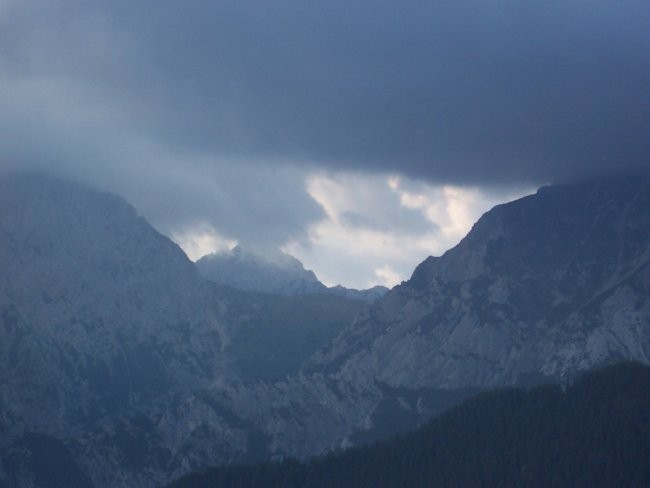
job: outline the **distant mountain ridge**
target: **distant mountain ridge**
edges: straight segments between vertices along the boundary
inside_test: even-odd
[[[323,293],[330,293],[340,296],[372,302],[384,295],[389,290],[382,286],[376,286],[366,290],[349,289],[339,285],[329,288],[320,282],[312,270],[306,270],[301,262],[294,257],[277,249],[260,251],[237,244],[232,250],[209,254],[196,261],[196,266],[203,276],[214,282],[247,291],[256,291],[286,295],[301,295]]]
[[[262,252],[257,252],[237,244],[232,250],[215,253],[205,256],[196,261],[196,266],[203,276],[212,281],[221,284],[248,291],[257,291],[287,295],[317,293],[325,292],[328,288],[319,281],[313,271],[305,269],[301,262],[292,256],[277,250]]]

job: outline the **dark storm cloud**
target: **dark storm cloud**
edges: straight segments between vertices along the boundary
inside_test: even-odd
[[[130,118],[108,101],[97,97],[96,93],[65,78],[49,77],[42,79],[12,79],[0,73],[0,84],[4,89],[0,95],[0,171],[39,171],[65,177],[120,194],[131,203],[161,231],[168,234],[182,234],[209,224],[223,237],[263,245],[279,245],[289,239],[302,239],[307,225],[323,216],[323,211],[305,190],[304,170],[280,161],[264,165],[244,158],[228,158],[189,151],[179,152],[165,146],[163,142],[146,138]]]
[[[115,0],[103,2],[58,2],[56,7],[27,2],[16,7],[3,52],[15,69],[61,73],[93,83],[125,111],[137,126],[170,144],[218,152],[223,155],[304,160],[337,167],[400,170],[412,175],[459,182],[556,180],[615,169],[647,167],[650,144],[650,33],[650,3],[643,1],[605,1],[552,0],[541,2],[466,0],[453,1],[250,1],[138,2]]]
[[[275,243],[297,234],[323,213],[304,191],[303,176],[316,167],[404,173],[433,181],[476,184],[556,181],[624,169],[644,169],[649,166],[650,142],[650,3],[645,0],[551,0],[540,2],[505,0],[406,1],[368,0],[235,0],[135,2],[131,0],[0,0],[0,130],[0,166],[42,166],[124,192],[165,226],[187,221],[191,217],[210,220],[232,237],[263,235]]]

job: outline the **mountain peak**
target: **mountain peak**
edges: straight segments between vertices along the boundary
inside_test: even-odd
[[[258,291],[288,295],[323,292],[327,289],[317,278],[313,271],[305,269],[302,263],[297,259],[277,249],[263,249],[252,247],[245,247],[240,244],[229,251],[214,253],[203,257],[196,262],[197,269],[208,279],[217,283],[248,291]]]
[[[384,295],[389,290],[382,286],[376,286],[366,290],[349,289],[340,285],[328,288],[318,279],[313,271],[305,269],[303,264],[296,258],[276,248],[261,248],[239,244],[230,250],[207,255],[197,261],[196,265],[200,273],[208,279],[214,282],[247,291],[256,291],[286,295],[299,295],[319,293],[329,293],[340,296],[372,302]]]
[[[393,386],[450,388],[502,386],[545,375],[564,377],[620,357],[650,363],[650,206],[650,180],[622,178],[577,184],[546,187],[535,194],[494,208],[482,216],[462,242],[439,258],[430,257],[417,267],[410,280],[394,289],[373,305],[372,311],[359,318],[316,363],[328,371],[328,364],[339,365],[341,375],[353,375],[374,363],[371,375],[377,380]],[[359,346],[357,337],[364,337],[365,346]]]
[[[286,270],[292,270],[298,273],[309,274],[311,281],[317,281],[316,275],[310,270],[306,270],[303,265],[299,260],[275,247],[248,245],[237,244],[235,247],[223,254],[229,255],[240,261],[246,261],[258,263],[264,266],[269,266]],[[217,255],[222,253],[216,253]],[[209,255],[214,256],[215,254]]]

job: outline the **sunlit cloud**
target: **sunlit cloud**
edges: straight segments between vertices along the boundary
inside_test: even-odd
[[[464,187],[448,185],[434,185],[400,177],[391,176],[388,183],[392,191],[399,195],[401,205],[405,207],[420,211],[431,223],[435,224],[438,230],[436,241],[437,248],[433,254],[440,254],[454,245],[464,237],[475,222],[485,211],[500,203],[504,203],[534,192],[536,188],[522,187],[488,191],[477,187]]]
[[[495,205],[530,193],[532,189],[485,190],[480,188],[428,184],[397,175],[340,172],[312,174],[307,181],[307,192],[325,209],[326,217],[310,226],[308,242],[289,242],[284,249],[297,256],[325,282],[330,285],[339,283],[362,288],[379,284],[391,287],[408,278],[417,264],[430,255],[440,255],[460,241],[483,213]]]

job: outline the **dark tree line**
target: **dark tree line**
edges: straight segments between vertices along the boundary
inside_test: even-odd
[[[527,390],[510,388],[481,394],[431,421],[424,427],[388,442],[351,449],[343,453],[300,462],[293,460],[249,466],[219,467],[187,476],[173,484],[174,488],[189,487],[308,488],[451,487],[650,487],[650,368],[639,364],[623,363],[584,375],[564,391],[558,386],[542,386]]]

